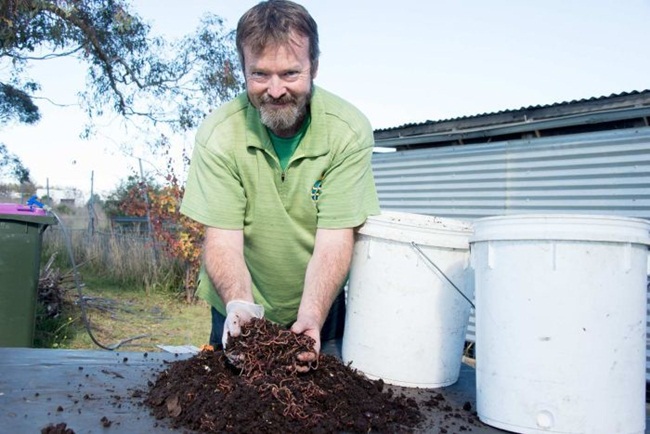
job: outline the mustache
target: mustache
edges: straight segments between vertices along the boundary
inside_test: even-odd
[[[263,104],[281,104],[296,103],[296,99],[292,96],[290,94],[286,94],[282,96],[279,98],[274,98],[267,94],[265,94],[260,97],[260,102]]]

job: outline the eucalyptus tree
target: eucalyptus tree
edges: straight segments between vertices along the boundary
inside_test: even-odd
[[[172,40],[153,33],[151,25],[135,11],[132,4],[125,0],[1,0],[0,5],[0,126],[9,122],[36,123],[42,115],[40,107],[49,97],[42,93],[40,84],[30,76],[28,66],[67,56],[76,59],[79,68],[85,68],[87,79],[79,96],[79,103],[87,115],[86,134],[92,130],[93,122],[103,115],[114,114],[143,128],[158,128],[162,122],[175,132],[193,129],[209,109],[222,103],[243,90],[243,82],[234,45],[234,35],[217,15],[206,13],[195,31],[181,38]],[[182,8],[182,1],[176,7]]]

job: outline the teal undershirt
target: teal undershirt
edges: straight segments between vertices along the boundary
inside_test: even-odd
[[[269,136],[283,171],[286,169],[291,157],[297,148],[307,129],[310,123],[310,116],[308,115],[299,131],[294,136],[287,138],[279,137],[274,134],[267,128]]]

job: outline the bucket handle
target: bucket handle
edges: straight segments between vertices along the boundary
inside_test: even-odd
[[[447,276],[433,261],[429,258],[415,242],[411,241],[411,245],[416,252],[420,254],[425,261],[435,268],[452,286],[471,306],[471,307],[475,309],[475,305]]]

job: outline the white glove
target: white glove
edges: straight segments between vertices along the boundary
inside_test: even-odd
[[[222,342],[224,350],[228,339],[228,335],[235,337],[241,335],[241,326],[249,322],[253,318],[263,318],[264,314],[264,307],[261,305],[239,300],[234,300],[227,303],[226,308],[227,315],[225,320],[222,338]]]

